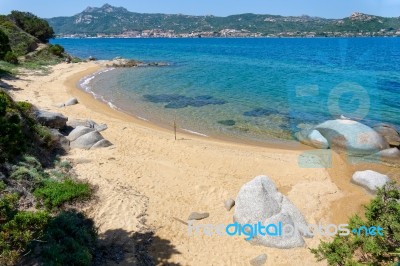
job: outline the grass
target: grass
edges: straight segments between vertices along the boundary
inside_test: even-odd
[[[39,188],[34,191],[34,196],[38,198],[47,209],[52,210],[61,206],[68,202],[71,202],[77,200],[83,200],[89,198],[91,194],[91,189],[89,184],[77,182],[71,179],[67,179],[61,182],[50,180],[45,181],[43,186]]]
[[[18,195],[14,194],[6,194],[1,196],[0,201],[0,265],[15,265],[19,259],[20,255],[33,240],[40,237],[46,224],[48,223],[50,217],[47,212],[40,211],[36,212],[18,211],[17,209]]]

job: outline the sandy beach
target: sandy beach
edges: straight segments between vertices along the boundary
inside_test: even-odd
[[[135,256],[145,245],[141,240],[152,238],[151,252],[158,264],[177,265],[249,265],[249,260],[263,253],[268,255],[267,265],[325,265],[325,262],[317,262],[308,249],[319,245],[320,237],[306,239],[306,247],[284,250],[252,245],[240,237],[198,236],[189,236],[187,227],[184,223],[191,212],[210,212],[210,217],[197,223],[218,224],[231,224],[234,210],[226,211],[223,204],[226,199],[235,198],[241,186],[258,175],[267,175],[275,182],[279,190],[289,198],[311,224],[345,223],[350,215],[362,212],[362,206],[372,198],[364,189],[351,183],[350,179],[355,170],[369,169],[376,170],[393,177],[396,170],[378,165],[348,165],[345,159],[333,152],[332,168],[301,168],[298,161],[304,150],[298,148],[293,150],[274,147],[260,147],[180,133],[176,142],[172,129],[163,128],[112,109],[107,105],[94,99],[91,95],[78,89],[77,84],[81,78],[105,67],[101,62],[55,65],[49,75],[25,75],[7,82],[20,90],[11,91],[12,96],[19,101],[27,101],[35,104],[38,108],[62,113],[70,119],[90,119],[108,125],[108,129],[101,134],[113,143],[112,147],[95,150],[71,150],[66,157],[74,163],[74,168],[79,178],[88,181],[97,188],[96,197],[84,210],[95,222],[106,243],[114,243],[116,249],[122,248],[126,254],[119,265],[133,265]],[[65,101],[74,96],[80,101],[78,105],[57,109],[56,104]]]

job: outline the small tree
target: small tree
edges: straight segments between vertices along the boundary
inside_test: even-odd
[[[61,45],[57,44],[53,45],[52,44],[49,48],[49,51],[54,55],[61,57],[65,50],[64,49]]]
[[[400,262],[400,189],[396,187],[395,183],[391,183],[379,190],[376,197],[365,207],[365,220],[356,215],[350,218],[349,224],[349,228],[359,228],[362,226],[370,227],[375,226],[380,226],[383,230],[383,236],[378,235],[374,236],[367,236],[364,234],[351,234],[347,236],[335,236],[332,242],[321,242],[318,248],[310,250],[320,262],[326,259],[329,265],[351,266],[362,265],[386,265],[397,266]]]
[[[18,64],[18,58],[14,52],[10,51],[8,51],[4,57],[4,61],[5,61],[12,64]]]
[[[9,43],[9,39],[7,35],[0,29],[0,60],[3,60],[5,55],[7,54],[7,52],[11,51],[11,49]]]

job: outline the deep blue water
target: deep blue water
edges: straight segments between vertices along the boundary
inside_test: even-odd
[[[272,137],[290,138],[292,133],[307,125],[311,125],[343,115],[358,120],[371,126],[380,122],[387,122],[400,127],[400,38],[325,38],[305,39],[296,38],[292,39],[56,39],[51,42],[63,45],[69,53],[82,58],[93,56],[99,59],[111,59],[118,56],[146,61],[159,61],[168,62],[171,66],[112,70],[97,76],[88,83],[88,88],[108,101],[128,112],[157,123],[170,124],[176,116],[179,127],[210,135],[238,136],[247,139],[268,140]]]

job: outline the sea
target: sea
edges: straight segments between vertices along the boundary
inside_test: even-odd
[[[185,131],[205,137],[227,138],[240,141],[271,142],[293,140],[296,132],[313,126],[327,120],[346,117],[371,126],[381,123],[388,123],[400,129],[400,38],[193,38],[159,39],[143,38],[121,39],[114,38],[84,39],[54,39],[50,43],[63,45],[68,53],[84,59],[90,56],[100,60],[119,57],[148,62],[162,62],[168,65],[131,68],[107,68],[84,78],[77,85],[97,99],[103,101],[114,108],[163,127],[172,128],[175,121],[180,131]]]

